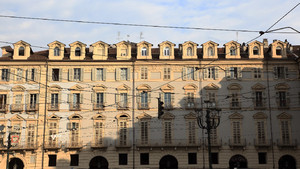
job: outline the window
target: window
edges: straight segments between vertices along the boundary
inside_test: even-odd
[[[232,127],[233,131],[232,130],[233,137],[233,144],[241,144],[241,135],[240,122],[238,121],[233,121],[232,123],[233,127],[232,125],[233,129]]]
[[[172,108],[172,93],[168,92],[167,92],[165,93],[164,94],[164,100],[163,98],[164,102],[164,107],[165,109],[169,109]]]
[[[54,50],[54,56],[60,56],[60,49],[57,47],[55,47]]]
[[[239,94],[237,92],[233,92],[231,95],[231,108],[240,108]]]
[[[236,48],[232,46],[231,48],[230,46],[230,54],[231,56],[235,56],[236,54]]]
[[[22,81],[23,79],[23,69],[18,68],[17,70],[16,77],[16,81]]]
[[[194,80],[194,68],[193,67],[189,67],[188,69],[187,67],[187,80]]]
[[[102,68],[97,68],[96,71],[96,80],[99,81],[103,81],[104,79],[104,69]]]
[[[277,46],[276,49],[276,55],[282,55],[282,48],[279,46]]]
[[[7,104],[6,106],[7,102],[7,95],[5,94],[0,94],[0,109],[2,112],[6,112]]]
[[[182,72],[182,80],[197,80],[197,74],[198,72],[195,67],[183,67]]]
[[[127,53],[127,49],[121,49],[121,56],[127,56],[128,54]]]
[[[128,77],[129,71],[128,73],[128,68],[121,68],[120,71],[120,80],[129,80]]]
[[[52,81],[59,81],[60,77],[60,70],[58,69],[52,69]]]
[[[164,143],[167,144],[171,144],[172,142],[172,128],[171,124],[172,125],[171,121],[165,121],[164,124]]]
[[[257,123],[257,140],[258,138],[257,143],[260,144],[265,144],[266,142],[266,137],[265,126],[265,122],[263,121],[259,121],[255,122]]]
[[[81,51],[80,47],[76,47],[75,52],[75,56],[81,56]]]
[[[48,146],[51,147],[56,147],[57,143],[57,122],[48,122],[48,126],[49,128],[48,132],[49,132],[48,142]]]
[[[258,154],[258,158],[259,164],[267,164],[267,153],[265,152],[259,152]]]
[[[255,105],[253,105],[257,108],[265,107],[264,106],[263,92],[261,91],[255,91]]]
[[[141,144],[148,144],[148,121],[141,121],[140,125],[141,123]]]
[[[119,96],[120,97],[119,100],[119,108],[123,109],[124,108],[128,108],[128,100],[127,93],[120,93]]]
[[[58,101],[59,103],[58,98],[58,93],[55,93],[51,94],[51,109],[53,109],[57,110],[58,108]]]
[[[219,164],[219,158],[218,153],[213,153],[215,152],[211,153],[212,163],[213,164]]]
[[[285,120],[281,120],[280,124],[281,130],[281,138],[282,144],[285,144],[289,145],[291,140],[290,137],[289,121]]]
[[[169,47],[165,47],[164,50],[164,56],[170,56],[170,48]]]
[[[253,49],[253,55],[259,55],[259,49],[256,45]]]
[[[142,67],[141,70],[141,79],[146,80],[148,79],[148,71],[147,67]]]
[[[207,98],[206,99],[211,102],[216,104],[216,92],[214,91],[207,91]]]
[[[127,165],[128,161],[128,154],[119,154],[119,165]]]
[[[140,93],[139,108],[140,109],[148,109],[149,107],[149,103],[148,92],[144,91]]]
[[[186,108],[194,108],[195,104],[194,99],[194,93],[192,92],[187,92],[186,104]]]
[[[81,98],[79,97],[81,97],[80,94],[81,93],[73,93],[72,96],[73,96],[72,100],[73,98],[72,102],[71,109],[75,109],[76,110],[80,109]]]
[[[239,68],[235,67],[231,67],[229,71],[230,71],[229,74],[230,75],[229,78],[232,79],[238,79],[238,74],[240,73]]]
[[[171,68],[164,68],[164,74],[163,79],[166,80],[170,80],[171,78],[170,79],[171,75]]]
[[[27,128],[27,146],[30,147],[34,147],[35,130],[35,124],[29,124]]]
[[[24,56],[25,50],[25,49],[22,45],[19,49],[19,56]]]
[[[37,101],[38,97],[37,99],[37,94],[30,94],[30,98],[29,103],[30,109],[34,109],[37,108]]]
[[[122,145],[127,145],[127,122],[125,121],[120,121],[119,126],[119,144]]]
[[[211,144],[214,145],[218,145],[218,138],[217,133],[217,129],[211,129],[210,137],[211,141]]]
[[[190,47],[188,47],[187,50],[187,56],[193,56],[193,49]]]
[[[218,68],[216,67],[212,67],[204,69],[204,73],[203,71],[204,75],[204,79],[217,79],[218,77]]]
[[[15,96],[15,104],[17,105],[21,105],[23,96],[22,94],[18,94],[16,95]]]
[[[147,56],[148,55],[147,50],[146,46],[145,48],[144,46],[141,50],[141,56]]]
[[[196,142],[196,124],[194,120],[192,120],[188,122],[188,143],[191,144],[195,144]]]
[[[79,154],[72,154],[70,155],[71,161],[70,162],[70,166],[78,166],[79,164]]]
[[[81,68],[74,68],[74,75],[73,80],[76,81],[81,81]]]
[[[104,108],[104,93],[96,93],[96,106],[99,110],[100,109]]]
[[[261,79],[262,77],[262,72],[261,68],[254,68],[253,72],[254,74],[254,78],[257,79]]]
[[[49,160],[48,165],[49,166],[56,166],[57,156],[58,155],[48,155]]]
[[[197,153],[188,153],[188,164],[197,164]]]
[[[274,67],[274,78],[277,79],[284,79],[288,78],[288,67],[278,66],[279,67]]]
[[[94,128],[95,134],[94,136],[95,142],[96,147],[98,145],[102,145],[103,143],[103,122],[95,122]]]
[[[5,141],[3,140],[6,140],[5,135],[5,130],[4,128],[2,132],[0,132],[0,146],[3,147],[4,147],[4,143]],[[1,124],[1,126],[3,125],[5,124]]]
[[[68,124],[71,125],[67,128],[70,130],[71,137],[70,135],[70,142],[69,146],[74,147],[75,145],[75,147],[79,145],[79,123],[77,122],[72,122]]]
[[[289,93],[285,91],[278,91],[280,92],[276,92],[276,97],[277,103],[279,108],[287,108],[288,106],[289,101],[288,97]]]
[[[4,81],[9,81],[10,71],[9,69],[2,69],[1,80]]]
[[[140,153],[140,165],[149,165],[149,153]]]
[[[11,137],[12,140],[15,140],[15,142],[17,145],[20,144],[21,139],[20,141],[21,136],[20,138],[21,134],[21,124],[19,123],[14,123],[16,124],[12,124],[12,128],[11,131],[12,129],[11,133],[14,133]]]
[[[214,56],[214,51],[213,47],[208,47],[208,56]]]

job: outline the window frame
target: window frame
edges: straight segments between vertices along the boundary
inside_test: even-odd
[[[56,46],[53,50],[53,55],[56,56],[60,56],[60,48]]]

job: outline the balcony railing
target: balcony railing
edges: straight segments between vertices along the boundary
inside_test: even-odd
[[[44,146],[44,149],[47,149],[52,150],[50,149],[54,150],[62,148],[61,147],[61,143],[59,143],[55,141],[50,141],[52,142],[46,142]]]
[[[81,109],[81,104],[79,103],[70,103],[70,111],[80,111]]]
[[[117,105],[117,109],[121,110],[125,110],[129,109],[128,103],[118,103]]]
[[[231,102],[230,105],[230,109],[236,110],[237,109],[241,109],[241,103],[239,102]]]
[[[220,139],[211,139],[210,143],[211,145],[211,147],[216,147],[217,148],[222,146],[222,140]],[[208,147],[208,141],[209,140],[205,139],[205,146]]]
[[[93,105],[93,109],[96,110],[104,110],[104,104],[102,103],[94,103]]]
[[[280,148],[296,148],[298,143],[297,142],[296,138],[295,140],[284,140],[280,139],[280,141],[278,138],[277,142],[277,146]]]
[[[11,107],[11,111],[14,112],[22,112],[23,110],[23,106],[24,108],[23,104],[12,104]]]
[[[138,103],[138,109],[141,110],[149,110],[150,108],[149,109],[149,104],[147,103]]]
[[[0,104],[0,113],[6,113],[8,110],[8,105],[6,104]]]
[[[27,105],[26,106],[26,111],[38,111],[39,106],[37,105],[39,104],[29,104]]]
[[[283,102],[278,102],[278,109],[289,109],[289,102],[287,101],[281,101]]]
[[[271,145],[271,140],[265,139],[254,139],[254,146],[258,148],[263,147],[270,147]]]
[[[162,147],[160,148],[169,147],[199,147],[203,144],[197,139],[193,140],[183,139],[173,139],[165,141],[157,140],[151,140],[153,139],[145,140],[137,139],[136,143],[137,147]]]
[[[20,143],[13,145],[12,146],[10,149],[12,151],[16,151],[31,150],[36,150],[38,148],[38,144],[36,143],[24,143],[24,144],[20,142]],[[7,146],[2,144],[1,146],[0,144],[0,150],[7,150]]]
[[[195,108],[195,104],[194,101],[188,101],[190,102],[186,102],[185,105],[185,109],[194,109]]]
[[[118,148],[128,148],[132,147],[132,144],[130,140],[123,140],[117,139],[115,142],[115,147]]]
[[[67,149],[80,149],[84,146],[83,145],[82,141],[70,141],[72,142],[68,142],[66,146]]]
[[[50,104],[52,103],[48,104],[48,111],[59,111],[59,104]]]
[[[245,148],[246,146],[246,139],[239,139],[233,140],[235,139],[229,139],[229,146],[232,148]]]
[[[107,148],[108,146],[107,140],[101,139],[103,140],[93,141],[91,144],[91,148],[96,149]]]

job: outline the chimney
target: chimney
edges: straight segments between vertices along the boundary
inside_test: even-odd
[[[264,48],[268,48],[268,40],[267,39],[263,39],[263,44]]]

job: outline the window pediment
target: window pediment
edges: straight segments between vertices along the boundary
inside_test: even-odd
[[[169,41],[164,41],[158,45],[161,47],[164,46],[170,46],[168,47],[175,46],[175,44]]]
[[[283,83],[280,83],[276,85],[275,88],[277,90],[288,90],[290,88],[287,84]]]
[[[212,83],[209,84],[203,88],[206,90],[218,90],[219,88],[216,84]]]
[[[17,115],[19,114],[15,115],[8,120],[12,121],[24,121],[25,119],[19,115]]]
[[[75,85],[73,86],[68,90],[75,90],[80,91],[84,89],[84,88],[79,85]]]
[[[130,89],[130,87],[124,84],[120,86],[116,89],[119,91],[129,91]]]
[[[229,119],[243,119],[243,115],[242,115],[239,113],[236,112],[232,114],[229,116]]]
[[[119,120],[129,120],[130,118],[130,116],[126,113],[122,113],[120,114],[119,114],[115,117]]]
[[[261,112],[259,112],[253,115],[254,120],[255,119],[267,119],[268,117],[265,113]]]
[[[168,84],[167,84],[163,86],[162,85],[161,90],[164,92],[170,92],[174,90],[174,87]]]
[[[184,86],[183,89],[187,91],[194,91],[198,89],[198,87],[194,84],[188,84]]]
[[[81,120],[83,118],[80,114],[76,114],[76,113],[68,117],[69,120]]]
[[[137,117],[137,119],[142,120],[149,120],[153,117],[152,116],[144,112],[145,113],[143,113]]]
[[[196,119],[198,117],[192,112],[189,113],[184,116],[185,119]]]
[[[108,88],[103,85],[97,85],[93,87],[93,90],[96,91],[104,91]]]
[[[143,85],[139,85],[137,88],[137,90],[144,91],[151,91],[151,87],[150,86],[146,84],[141,84]]]
[[[241,90],[242,88],[242,86],[240,84],[234,83],[232,84],[231,84],[227,87],[229,91],[230,90]]]
[[[54,48],[54,47],[58,47],[61,48],[67,46],[65,44],[56,40],[57,41],[54,41],[48,44],[48,46]]]
[[[70,44],[68,45],[71,47],[86,47],[87,45],[79,41],[76,41]]]
[[[252,89],[253,90],[265,90],[266,87],[263,85],[259,83],[258,83],[251,87]]]
[[[168,112],[166,112],[159,118],[166,120],[170,119],[174,119],[175,117],[172,113]]]
[[[61,91],[63,89],[59,86],[57,85],[54,85],[50,86],[49,90],[52,91]]]
[[[16,92],[24,92],[25,91],[25,87],[21,86],[17,85],[19,86],[16,86],[12,87],[11,91]]]
[[[94,43],[89,46],[96,47],[106,47],[110,46],[106,43],[102,41],[98,41]]]
[[[54,114],[51,115],[47,117],[49,121],[50,120],[60,120],[60,117]]]
[[[290,119],[293,117],[291,115],[285,112],[282,113],[277,116],[278,119]]]
[[[91,118],[94,120],[105,120],[107,118],[105,116],[100,114],[97,114]]]

